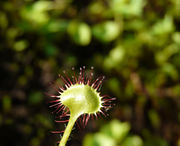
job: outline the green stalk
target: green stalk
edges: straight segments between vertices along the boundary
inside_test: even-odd
[[[59,146],[65,146],[71,133],[73,127],[78,117],[79,116],[71,114],[69,121],[64,133],[62,138],[59,144]]]

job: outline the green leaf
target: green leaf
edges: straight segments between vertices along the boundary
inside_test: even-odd
[[[85,138],[83,142],[83,146],[116,146],[116,144],[114,140],[110,137],[102,133],[97,133],[93,135],[92,134],[88,134]]]
[[[174,31],[174,27],[173,18],[171,15],[166,15],[163,20],[158,21],[153,27],[152,30],[153,34],[157,35],[161,35],[168,34]]]
[[[120,66],[121,62],[122,63],[125,56],[125,51],[123,47],[121,46],[117,46],[111,50],[109,54],[105,59],[104,62],[104,66],[107,68],[111,68],[115,67]]]
[[[112,41],[118,37],[120,33],[120,26],[117,22],[113,21],[106,21],[106,22],[98,24],[94,26],[93,27],[93,35],[98,39],[103,42],[108,42]]]
[[[18,52],[25,50],[28,46],[28,42],[25,40],[21,40],[16,42],[15,42],[14,46],[14,50]]]
[[[68,31],[68,32],[71,37],[75,42],[76,43],[80,45],[85,46],[89,44],[91,40],[91,30],[90,28],[86,23],[82,22],[73,21],[69,24]]]
[[[143,142],[141,138],[138,136],[130,136],[128,137],[127,137],[123,143],[122,142],[121,146],[143,146]]]
[[[127,16],[138,16],[142,14],[143,8],[145,4],[145,1],[143,0],[112,0],[111,3],[111,7],[114,13],[117,14]]]
[[[130,125],[127,123],[123,122],[123,123],[117,120],[112,120],[111,122],[103,127],[102,126],[101,132],[105,134],[110,137],[111,137],[117,141],[120,142],[126,137],[130,129]]]
[[[5,112],[7,112],[11,110],[11,108],[12,104],[11,106],[12,102],[11,98],[7,95],[3,97],[2,100],[2,107]]]

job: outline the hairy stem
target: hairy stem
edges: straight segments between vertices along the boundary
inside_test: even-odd
[[[59,146],[65,146],[67,142],[73,127],[78,117],[78,116],[71,114],[69,121],[64,133],[62,138],[59,144]]]

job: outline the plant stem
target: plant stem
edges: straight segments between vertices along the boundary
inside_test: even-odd
[[[73,127],[78,117],[79,116],[76,116],[72,114],[71,115],[69,121],[64,133],[62,138],[59,144],[59,146],[65,146],[67,142]]]

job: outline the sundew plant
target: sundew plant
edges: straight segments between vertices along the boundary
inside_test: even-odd
[[[91,72],[87,73],[84,66],[80,70],[79,74],[77,76],[76,74],[73,67],[73,75],[69,78],[65,71],[63,75],[59,75],[59,76],[64,83],[64,86],[59,86],[58,84],[58,95],[48,95],[53,98],[55,99],[49,102],[51,103],[50,107],[55,107],[55,109],[54,113],[58,114],[58,116],[60,120],[56,120],[56,122],[60,123],[64,123],[68,122],[68,123],[64,131],[55,131],[51,132],[59,134],[63,133],[62,139],[59,142],[59,146],[65,146],[67,142],[73,127],[75,123],[79,126],[80,125],[86,126],[88,121],[90,118],[94,119],[98,117],[99,116],[106,116],[106,111],[110,109],[112,106],[112,101],[116,99],[114,98],[110,98],[109,96],[105,95],[101,95],[100,90],[103,81],[105,77],[101,76],[95,79],[93,79],[93,68],[91,68]],[[66,118],[69,117],[68,119],[64,120],[64,118]]]

